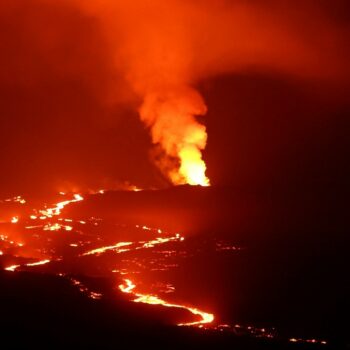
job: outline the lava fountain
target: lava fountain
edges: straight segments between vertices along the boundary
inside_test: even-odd
[[[199,123],[194,116],[199,115],[205,115],[207,108],[200,94],[194,89],[187,87],[183,88],[171,88],[164,91],[157,91],[147,94],[140,109],[141,120],[150,128],[153,143],[158,146],[155,153],[155,161],[157,165],[166,176],[175,184],[183,184],[209,186],[210,182],[206,174],[206,165],[202,157],[202,150],[205,149],[207,141],[207,134],[205,126]]]
[[[171,303],[167,302],[156,296],[149,294],[143,294],[134,291],[137,286],[129,279],[125,279],[123,284],[119,284],[119,289],[124,293],[133,294],[135,298],[133,301],[137,303],[143,303],[151,305],[161,305],[165,307],[178,308],[187,310],[193,314],[193,315],[200,316],[201,319],[202,320],[188,323],[181,323],[177,326],[199,326],[204,324],[208,324],[212,323],[214,319],[214,315],[210,313],[207,313],[196,308],[190,307],[184,305]]]

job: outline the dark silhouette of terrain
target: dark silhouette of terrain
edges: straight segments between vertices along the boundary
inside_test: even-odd
[[[8,348],[28,347],[45,348],[151,348],[161,349],[170,348],[223,348],[250,349],[291,349],[295,348],[294,344],[290,344],[276,340],[267,340],[244,337],[238,337],[232,334],[223,334],[219,332],[205,331],[198,329],[166,326],[157,320],[157,308],[151,307],[153,312],[149,312],[149,306],[134,305],[121,299],[107,300],[93,300],[85,297],[65,281],[59,278],[41,274],[17,273],[16,274],[1,272],[0,277],[2,287],[0,293],[0,304],[2,315],[0,323],[2,336],[1,341]],[[318,345],[306,345],[298,344],[298,349],[316,349],[325,347]]]

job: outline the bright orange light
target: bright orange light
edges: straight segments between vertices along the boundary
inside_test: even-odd
[[[125,279],[125,281],[126,285],[121,284],[119,285],[119,289],[124,293],[131,293],[132,290],[136,287],[131,280],[127,279]]]
[[[20,265],[12,265],[7,267],[6,266],[5,270],[14,272],[19,266],[20,268]]]
[[[12,217],[11,222],[12,223],[18,223],[19,219],[18,216],[14,216],[16,217]]]
[[[188,323],[181,323],[177,325],[181,326],[199,326],[203,324],[207,324],[213,322],[214,318],[214,315],[209,313],[204,312],[196,308],[189,307],[185,305],[175,304],[169,303],[163,300],[156,296],[134,292],[136,285],[129,279],[125,279],[123,284],[119,285],[119,289],[124,293],[132,294],[136,297],[133,301],[137,303],[143,303],[153,305],[161,305],[165,307],[178,308],[187,310],[193,314],[201,317],[202,320]]]
[[[210,184],[209,180],[205,174],[206,170],[206,166],[204,162],[201,157],[201,152],[197,148],[193,147],[186,147],[179,152],[179,156],[181,160],[181,165],[179,171],[182,176],[186,179],[186,183],[193,185],[209,186]]]
[[[117,253],[122,252],[128,251],[128,249],[118,249],[118,248],[127,246],[132,244],[132,242],[120,242],[114,245],[103,247],[91,250],[83,254],[82,255],[82,256],[86,256],[91,255],[100,254],[110,250],[115,250]]]
[[[31,267],[35,266],[44,265],[50,262],[52,260],[46,259],[44,260],[42,260],[37,262],[25,264],[25,266]]]
[[[171,86],[163,89],[150,92],[144,97],[144,101],[140,109],[140,115],[141,119],[150,129],[153,143],[160,146],[160,153],[157,154],[156,163],[163,173],[175,184],[185,184],[206,186],[210,185],[209,179],[205,176],[206,166],[202,156],[202,150],[205,149],[207,141],[207,132],[205,126],[196,119],[196,115],[204,115],[207,109],[202,96],[195,90],[187,86],[181,86],[175,87]]]
[[[63,229],[67,231],[71,231],[73,228],[72,226],[57,224],[59,223],[54,223],[56,224],[48,224],[44,226],[43,230],[46,231],[58,231],[62,229]]]
[[[81,195],[77,194],[74,194],[74,199],[61,202],[57,203],[55,207],[53,208],[49,208],[42,210],[40,210],[40,212],[43,216],[39,218],[41,219],[45,219],[47,217],[57,216],[61,214],[62,209],[68,204],[76,202],[81,201],[84,199]]]

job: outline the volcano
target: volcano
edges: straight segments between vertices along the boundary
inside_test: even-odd
[[[349,235],[350,63],[350,0],[317,1],[239,0],[0,0],[0,321],[2,348],[191,349],[349,349]]]

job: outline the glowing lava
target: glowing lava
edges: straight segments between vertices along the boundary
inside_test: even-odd
[[[160,170],[175,184],[185,184],[207,186],[210,184],[209,179],[205,176],[206,166],[202,156],[202,151],[206,148],[207,138],[206,127],[197,121],[196,116],[206,114],[207,108],[203,99],[199,92],[192,88],[187,86],[178,86],[176,87],[164,87],[161,89],[148,92],[144,97],[144,101],[139,111],[141,119],[150,129],[153,143],[158,146],[155,161]]]
[[[45,225],[43,228],[44,231],[58,231],[62,229],[67,230],[65,231],[70,231],[74,228],[72,226],[57,224],[59,223],[56,223],[52,225],[50,224]]]
[[[191,185],[209,186],[210,184],[209,179],[205,176],[206,169],[206,165],[202,158],[201,152],[196,148],[192,146],[188,146],[179,151],[179,156],[181,160],[181,165],[179,171],[181,175],[185,178],[187,183]]]
[[[158,245],[174,241],[182,241],[185,239],[178,232],[174,236],[166,237],[158,237],[153,240],[145,242],[144,241],[138,242],[119,242],[113,245],[93,249],[82,254],[81,256],[95,255],[99,255],[108,251],[114,250],[117,253],[121,253],[133,250],[137,250],[141,249],[152,248]],[[151,230],[143,225],[142,229]],[[161,231],[159,228],[157,232]],[[133,245],[136,247],[129,247]],[[127,247],[129,248],[124,248]]]
[[[5,270],[13,272],[17,270],[19,267],[24,266],[29,267],[33,267],[47,264],[52,261],[48,259],[44,259],[46,260],[41,260],[33,263],[29,263],[21,265],[12,265],[5,268]]]
[[[132,242],[120,242],[114,245],[103,247],[91,250],[83,254],[82,255],[82,256],[93,255],[98,255],[110,250],[113,250],[117,252],[117,253],[126,251],[129,249],[122,248],[124,249],[119,249],[117,248],[128,246],[132,244]]]
[[[14,216],[16,217],[12,217],[11,222],[12,223],[16,224],[14,223],[18,223],[19,219],[18,216]]]
[[[72,269],[71,262],[86,257],[94,264],[94,257],[108,252],[125,253],[123,258],[108,256],[101,268],[109,277],[111,272],[123,277],[123,283],[119,285],[120,291],[131,296],[132,302],[184,310],[193,315],[195,321],[178,323],[178,326],[191,326],[223,332],[230,332],[268,339],[276,337],[275,329],[258,328],[250,326],[220,324],[214,321],[214,315],[194,307],[183,304],[173,303],[162,299],[163,293],[175,293],[175,287],[170,284],[157,279],[152,284],[142,276],[143,272],[166,271],[180,266],[177,259],[186,257],[186,246],[180,250],[175,247],[186,239],[179,233],[170,234],[163,229],[150,227],[143,224],[139,224],[130,226],[131,234],[135,228],[148,239],[138,241],[129,237],[130,241],[114,243],[110,235],[106,237],[101,233],[91,234],[91,229],[98,225],[103,220],[92,217],[80,220],[65,217],[63,211],[68,204],[84,200],[81,195],[75,194],[73,198],[57,203],[53,207],[40,210],[33,209],[32,213],[20,214],[12,218],[12,231],[24,229],[30,230],[25,237],[25,243],[20,242],[18,237],[12,237],[7,234],[0,234],[0,255],[2,260],[12,255],[14,259],[30,257],[32,262],[23,263],[14,260],[4,269],[13,272],[20,270],[29,270],[55,261],[55,268],[61,266],[63,272],[57,275],[67,279],[86,296],[92,299],[100,299],[104,296],[97,291],[92,291],[89,285],[68,274]],[[178,155],[185,154],[177,173],[183,173],[181,181],[192,184],[210,185],[205,175],[205,165],[201,158],[200,152],[191,146],[189,141],[188,146],[182,145]],[[241,248],[220,240],[215,242],[215,252],[239,251]],[[326,340],[291,338],[287,341],[294,343],[304,343],[327,344]],[[18,196],[1,202],[2,203],[9,201],[21,204],[26,204],[22,197]],[[137,279],[144,287],[142,293],[136,290],[136,284],[132,281],[137,273]],[[65,261],[65,250],[61,248],[63,243],[69,247],[69,265]],[[28,225],[33,220],[37,220],[38,225]],[[140,252],[144,250],[149,250],[144,255]],[[86,244],[90,248],[82,250]],[[64,231],[73,231],[63,235]],[[63,261],[62,265],[58,265],[59,261]],[[188,170],[181,170],[183,166]],[[51,268],[44,271],[50,272]],[[187,164],[187,158],[191,159]],[[120,225],[126,227],[129,225]]]
[[[40,210],[40,213],[45,217],[49,217],[56,216],[60,215],[65,206],[71,203],[81,201],[84,199],[81,195],[77,194],[74,194],[74,199],[70,200],[68,200],[57,203],[55,207],[51,208],[43,209],[45,210]]]
[[[204,324],[208,324],[213,322],[214,318],[214,314],[207,313],[196,308],[190,307],[184,305],[169,303],[163,300],[156,296],[152,295],[138,293],[134,291],[136,285],[129,279],[125,279],[124,282],[126,284],[120,284],[119,289],[124,293],[132,294],[136,297],[133,301],[137,303],[143,303],[151,305],[161,305],[165,307],[178,308],[187,310],[193,314],[201,317],[202,320],[188,323],[181,323],[177,325],[181,326],[200,326]]]
[[[12,265],[7,267],[6,266],[5,270],[13,272],[19,267],[22,265]]]
[[[171,242],[181,242],[185,239],[178,233],[171,235],[167,234],[160,228],[151,228],[145,225],[136,225],[136,228],[146,231],[153,232],[157,235],[162,235],[162,237],[155,237],[145,241],[141,241],[119,242],[115,244],[92,249],[78,256],[99,255],[109,251],[114,251],[117,253],[125,253],[131,251],[135,252],[141,249],[148,249]],[[136,287],[130,279],[126,279],[125,284],[118,286],[122,292],[131,294],[135,297],[134,302],[183,309],[200,318],[200,320],[188,323],[182,323],[178,325],[186,326],[198,326],[211,323],[214,319],[213,315],[192,307],[167,302],[156,295],[138,293],[134,291]],[[67,231],[73,230],[73,226],[64,225],[53,220],[68,222],[72,225],[75,223],[72,219],[62,217],[62,212],[65,206],[71,203],[82,201],[83,197],[76,193],[72,199],[63,201],[58,203],[53,207],[35,211],[36,215],[29,215],[28,219],[33,220],[45,220],[49,221],[45,225],[23,226],[27,229],[47,231],[59,231],[63,229]],[[209,181],[205,176],[205,165],[201,158],[200,152],[196,155],[197,150],[191,147],[187,148],[183,147],[184,152],[180,152],[184,159],[179,173],[183,172],[183,176],[188,176],[186,182],[193,184],[209,185]],[[5,270],[14,272],[20,268],[41,266],[47,264],[52,261],[59,261],[63,259],[53,257],[50,259],[45,259],[33,262],[22,264],[14,264],[5,268]],[[78,280],[70,278],[72,284],[78,286],[80,291],[95,299],[101,298],[101,293],[92,292]],[[11,223],[18,223],[20,217],[16,216],[11,219]],[[22,204],[23,200],[21,197],[15,197],[15,201]],[[0,240],[7,242],[9,237],[2,235]],[[133,271],[128,269],[119,274],[129,274]],[[78,247],[77,243],[69,243],[70,246]],[[86,224],[86,221],[76,221],[80,224]],[[17,245],[22,248],[22,243]],[[41,252],[45,255],[45,249]],[[14,244],[13,240],[8,242]],[[191,159],[188,163],[186,159]],[[24,223],[27,220],[23,219]]]
[[[31,267],[33,266],[37,266],[44,265],[50,262],[52,260],[46,259],[45,260],[37,261],[39,262],[25,264],[25,266]]]

